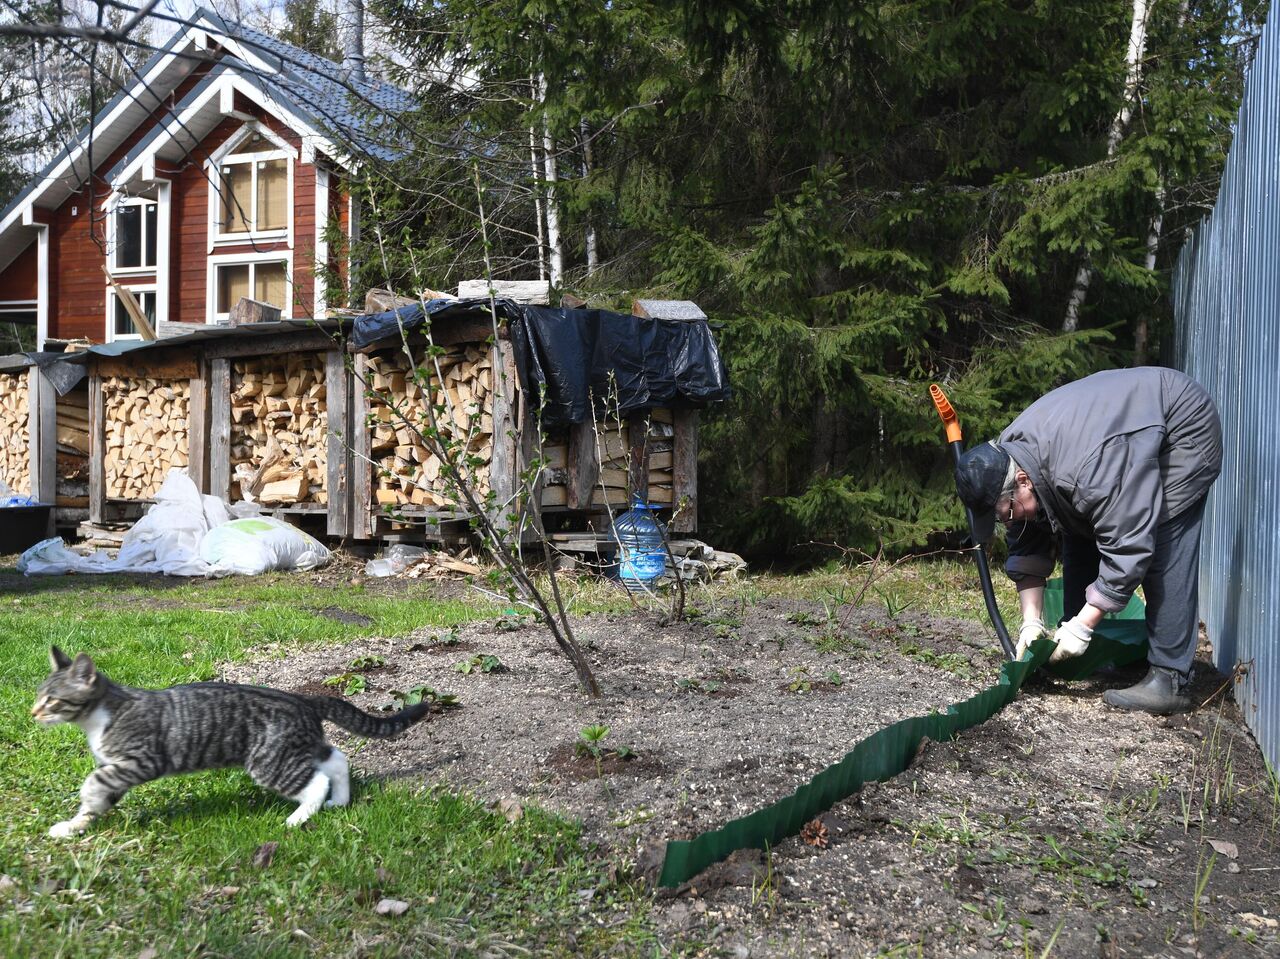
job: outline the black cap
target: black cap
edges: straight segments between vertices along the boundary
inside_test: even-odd
[[[973,511],[973,525],[972,534],[976,542],[985,543],[991,539],[996,521],[995,506],[1004,489],[1011,458],[993,441],[978,445],[962,453],[958,460],[955,472],[957,489],[962,502]]]

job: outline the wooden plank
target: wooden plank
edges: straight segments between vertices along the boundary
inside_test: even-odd
[[[536,453],[538,432],[541,428],[536,407],[529,395],[515,390],[519,404],[518,435],[520,443],[518,458],[519,468],[513,482],[519,483],[519,473],[523,472],[525,465],[532,461]],[[536,543],[543,527],[541,515],[541,494],[543,485],[541,473],[534,478],[531,489],[521,490],[520,513],[528,512],[530,521],[521,525],[521,544]],[[504,360],[507,366],[507,377],[514,387],[517,381],[513,347],[505,351]]]
[[[207,373],[202,368],[198,375],[189,379],[188,434],[188,475],[199,490],[204,493],[209,491],[209,460],[211,429],[210,412],[209,379]]]
[[[633,301],[633,315],[644,318],[697,322],[707,320],[706,315],[696,303],[686,300],[637,299]]]
[[[495,375],[492,398],[493,406],[493,434],[490,467],[490,487],[494,493],[498,508],[497,515],[491,518],[500,529],[507,529],[509,525],[505,518],[509,511],[509,504],[515,493],[518,447],[516,381],[514,371],[514,350],[508,341],[501,341],[492,347],[492,366]]]
[[[629,451],[630,491],[632,495],[647,499],[648,485],[648,469],[647,456],[648,424],[647,417],[642,412],[627,416]]]
[[[697,527],[697,469],[699,414],[697,410],[679,409],[674,412],[674,442],[672,454],[673,485],[672,490],[674,505],[679,508],[679,513],[673,517],[672,532],[687,533],[695,531]]]
[[[228,316],[229,325],[236,326],[265,322],[275,322],[280,320],[282,313],[281,308],[268,303],[251,298],[242,296],[230,310]]]
[[[371,451],[371,440],[368,422],[369,400],[367,395],[369,374],[368,356],[356,355],[353,360],[353,377],[351,382],[350,411],[350,430],[351,434],[350,453],[352,465],[350,481],[351,504],[349,521],[352,538],[366,540],[372,538],[373,492],[373,467],[370,461]]]
[[[228,359],[219,358],[209,361],[209,432],[208,453],[209,494],[225,500],[230,500],[231,474],[231,452],[230,448],[231,428],[231,366]]]
[[[574,509],[586,509],[591,506],[592,492],[597,480],[599,468],[597,444],[593,421],[589,419],[570,427],[567,493],[565,505]]]
[[[195,354],[188,351],[175,355],[175,351],[156,350],[132,354],[127,358],[103,358],[93,363],[100,379],[114,376],[131,378],[190,379],[198,375],[199,369]]]
[[[337,331],[329,333],[316,329],[303,328],[293,332],[259,335],[252,334],[224,339],[204,344],[202,348],[206,358],[228,358],[250,356],[264,356],[285,353],[327,350],[334,348],[340,341]]]
[[[56,395],[52,382],[41,371],[39,367],[33,365],[28,372],[28,426],[30,445],[30,495],[40,503],[53,504],[56,498],[56,456],[57,432],[55,415]]]
[[[120,299],[136,328],[144,341],[153,341],[157,339],[156,333],[132,290],[128,287],[121,284],[112,276],[107,266],[103,264],[102,269],[115,293]]]
[[[492,285],[495,299],[510,299],[523,304],[547,306],[550,304],[550,282],[546,280],[513,281],[507,280],[493,280]],[[460,281],[457,294],[460,299],[487,298],[490,294],[490,282],[484,279]]]
[[[91,371],[89,379],[88,402],[90,428],[89,481],[89,522],[95,524],[100,524],[104,521],[105,507],[105,469],[104,400],[102,376],[95,371]]]
[[[350,457],[350,380],[342,351],[335,349],[325,354],[327,437],[326,491],[327,495],[327,533],[332,536],[345,537],[351,535],[351,506],[349,480],[351,470]]]

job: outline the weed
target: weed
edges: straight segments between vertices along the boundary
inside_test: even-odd
[[[1217,856],[1216,852],[1211,853],[1206,864],[1202,849],[1197,865],[1196,880],[1193,898],[1191,916],[1193,932],[1198,935],[1203,917],[1200,910],[1201,901],[1215,865]]]
[[[636,753],[629,747],[624,745],[608,748],[603,747],[602,743],[610,734],[610,727],[602,724],[593,724],[580,728],[579,738],[574,747],[579,755],[589,755],[594,761],[598,778],[603,778],[602,763],[605,758],[612,757],[623,760],[632,759]]]
[[[455,694],[440,693],[428,686],[418,685],[404,691],[393,689],[389,693],[393,700],[394,705],[385,708],[392,708],[401,709],[424,702],[444,708],[457,707],[458,699]]]
[[[454,669],[466,675],[476,672],[484,674],[505,671],[506,667],[501,662],[498,657],[490,654],[478,654],[454,665]]]
[[[780,901],[780,883],[774,869],[772,853],[772,847],[766,844],[763,854],[764,862],[764,874],[760,876],[753,874],[751,904],[753,909],[761,906],[768,915],[776,914]]]
[[[789,692],[798,693],[805,693],[811,691],[812,687],[812,681],[809,675],[809,670],[807,666],[800,666],[791,670],[792,680],[788,683],[787,688]]]
[[[379,655],[367,655],[354,658],[348,665],[348,670],[360,672],[375,669],[386,665],[386,659]]]
[[[972,679],[974,675],[973,669],[968,657],[959,653],[939,653],[913,642],[908,641],[899,644],[899,652],[908,658],[926,665],[946,671],[965,679]]]
[[[353,696],[366,691],[366,678],[359,673],[347,671],[343,673],[327,677],[322,681],[325,686],[339,687],[344,696]]]

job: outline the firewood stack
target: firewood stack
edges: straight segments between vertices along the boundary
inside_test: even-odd
[[[327,435],[326,374],[323,354],[314,353],[280,357],[237,360],[232,367],[231,398],[231,465],[238,482],[233,485],[233,497],[277,506],[304,503],[327,504]]]
[[[57,444],[68,452],[73,451],[87,457],[90,450],[89,443],[89,427],[87,399],[87,391],[75,390],[57,399],[55,412],[56,420]]]
[[[103,381],[105,447],[104,452],[105,488],[107,498],[133,500],[150,498],[158,491],[170,468],[188,466],[189,380],[108,376]]]
[[[596,425],[596,453],[602,465],[592,485],[591,505],[599,507],[629,506],[631,449],[629,426],[609,416]],[[648,503],[661,507],[671,506],[673,499],[673,455],[674,433],[672,410],[659,407],[648,414],[647,455]],[[567,476],[572,467],[568,462],[568,443],[563,437],[555,436],[544,441],[542,451],[544,486],[541,493],[542,506],[567,506]]]
[[[488,494],[493,441],[492,403],[493,375],[491,352],[486,345],[475,345],[455,348],[434,360],[420,353],[415,356],[421,374],[429,376],[429,388],[413,378],[403,351],[369,357],[369,384],[374,393],[369,405],[371,457],[374,461],[374,495],[376,505],[418,506],[430,509],[455,508],[459,501],[441,461],[394,410],[388,398],[427,435],[430,425],[427,402],[436,408],[441,432],[466,447],[458,459],[464,475],[479,498]],[[466,458],[476,457],[481,463],[473,468],[464,463]]]
[[[0,374],[0,480],[7,484],[13,492],[26,495],[30,493],[30,436],[28,428],[29,406],[28,382],[26,372],[15,374]]]

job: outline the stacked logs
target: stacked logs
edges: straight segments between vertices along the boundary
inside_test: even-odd
[[[430,436],[431,422],[427,404],[435,408],[441,436],[458,444],[455,461],[479,498],[489,492],[489,469],[493,446],[492,398],[494,389],[491,350],[485,345],[458,346],[436,358],[427,357],[425,350],[414,353],[418,374],[414,376],[402,351],[371,356],[368,364],[370,453],[374,463],[374,496],[376,506],[416,506],[428,509],[455,508],[459,502],[443,464],[420,435],[408,426],[396,411],[404,412],[424,436]],[[468,465],[466,460],[475,458],[477,465]]]
[[[595,450],[600,466],[592,485],[591,506],[626,506],[630,504],[632,449],[630,425],[609,417],[595,425]],[[648,486],[647,501],[654,506],[669,507],[673,500],[673,455],[674,431],[672,410],[664,408],[650,410],[639,422],[647,431],[644,446]],[[543,444],[544,484],[540,499],[543,506],[565,506],[568,502],[567,478],[572,467],[568,462],[568,442],[562,437],[553,437]]]
[[[276,506],[304,503],[327,504],[327,419],[325,362],[321,352],[280,357],[243,359],[233,362],[231,374],[231,463],[237,482],[232,493],[235,498],[252,500]]]
[[[188,466],[189,381],[184,379],[108,376],[103,379],[104,425],[105,440],[104,457],[105,489],[107,498],[132,500],[149,498],[157,492],[171,468]]]
[[[24,371],[16,374],[0,374],[0,479],[15,493],[30,495],[30,450],[28,374]]]
[[[82,454],[86,457],[89,453],[89,417],[87,401],[87,390],[75,390],[57,399],[55,411],[56,421],[57,444],[67,451]]]

